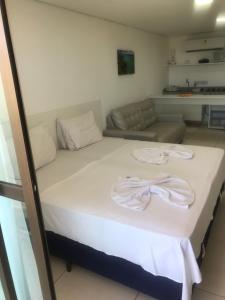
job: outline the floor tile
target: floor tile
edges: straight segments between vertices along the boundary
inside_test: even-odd
[[[183,140],[183,144],[190,145],[195,145],[196,143],[196,141],[194,139],[190,138],[186,138]]]
[[[135,299],[138,300],[156,300],[156,299],[149,296],[145,295],[141,293],[139,293],[137,298]]]
[[[225,138],[224,141],[221,141],[221,140],[216,143],[216,147],[220,148],[225,149]]]
[[[215,217],[211,232],[211,238],[212,238],[217,241],[221,241],[225,242],[225,199],[223,199],[223,200],[219,205],[218,210]]]
[[[225,297],[225,261],[224,257],[225,249],[225,242],[221,241],[214,240],[211,235],[206,251],[206,256],[203,261],[202,268],[201,267],[203,281],[202,282],[198,287],[203,290],[217,295]]]
[[[204,139],[195,139],[192,138],[188,139],[184,139],[183,144],[186,145],[194,145],[208,147],[216,147],[216,143],[215,141],[211,141],[207,139],[206,140]]]
[[[115,282],[79,267],[74,266],[71,273],[66,272],[60,279],[56,284],[56,288],[57,300],[94,300],[135,300],[137,295],[137,291],[133,290]]]
[[[192,298],[192,300],[224,300],[225,298],[218,296],[215,295],[204,291],[197,288],[194,291]]]
[[[220,296],[218,296],[214,294],[209,293],[198,288],[195,288],[193,293],[192,300],[224,300],[225,298]],[[137,300],[156,300],[156,299],[140,293],[136,299]]]
[[[59,259],[55,257],[51,256],[50,261],[51,261],[51,265],[52,269],[53,277],[54,282],[56,282],[62,275],[66,270],[65,266],[65,262],[60,259]]]
[[[184,143],[188,144],[193,144],[205,146],[210,146],[214,147],[218,145],[219,146],[220,145],[221,147],[225,146],[225,131],[223,130],[217,130],[209,129],[206,127],[197,127],[195,128],[191,127],[187,127],[186,132],[184,139]]]
[[[202,128],[201,127],[187,126],[186,129],[186,134],[189,133],[195,133],[196,131],[200,131],[198,130]]]

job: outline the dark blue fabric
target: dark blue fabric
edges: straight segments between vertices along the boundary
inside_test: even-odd
[[[145,271],[139,266],[117,257],[107,255],[102,252],[97,251],[89,247],[48,231],[47,236],[50,253],[65,260],[67,263],[76,264],[88,269],[94,272],[114,280],[160,300],[181,300],[182,284],[173,281],[165,277],[155,276],[150,273]]]

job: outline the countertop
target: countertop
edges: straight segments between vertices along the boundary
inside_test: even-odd
[[[225,94],[223,95],[205,95],[195,94],[197,95],[193,94],[192,96],[182,96],[178,94],[179,95],[170,95],[162,94],[160,95],[153,95],[152,98],[155,99],[164,99],[162,98],[169,99],[189,99],[189,98],[193,99],[197,98],[195,99],[213,99],[211,98],[220,99],[225,99]]]
[[[160,95],[155,95],[151,97],[155,102],[156,103],[163,103],[168,102],[168,104],[186,104],[205,105],[225,105],[225,95],[194,95],[190,96],[170,95],[162,94]]]

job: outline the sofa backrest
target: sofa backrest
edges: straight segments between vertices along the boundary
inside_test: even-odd
[[[147,128],[149,127],[157,121],[157,115],[156,115],[153,101],[151,99],[147,99],[145,100],[140,102],[139,105],[141,111],[142,117],[144,120],[145,124],[145,128]]]
[[[143,130],[152,125],[157,119],[154,109],[154,105],[151,99],[146,99],[146,100],[139,102],[134,103],[112,110],[111,114],[108,116],[107,120],[107,124],[109,128],[113,128],[111,127],[117,128],[123,130]]]

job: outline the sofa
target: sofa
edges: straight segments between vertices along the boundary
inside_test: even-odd
[[[103,135],[109,137],[125,138],[126,139],[148,141],[154,141],[166,143],[181,143],[183,139],[185,131],[185,124],[183,120],[183,116],[180,114],[156,114],[153,101],[150,99],[146,99],[146,100],[139,102],[134,103],[112,110],[110,114],[107,117],[107,128],[104,130]]]

